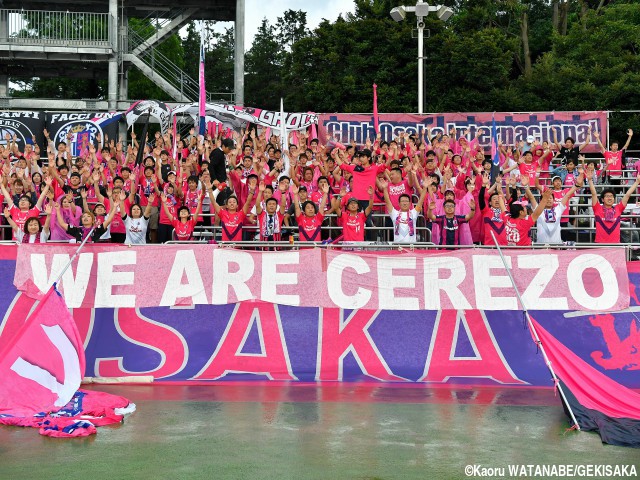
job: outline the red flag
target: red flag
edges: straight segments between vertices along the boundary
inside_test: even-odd
[[[373,107],[374,127],[377,135],[379,132],[379,118],[378,114],[377,93],[377,85],[373,83]]]
[[[15,416],[26,416],[41,412],[57,411],[70,401],[80,386],[85,370],[85,356],[81,338],[74,320],[60,294],[52,287],[23,326],[3,348],[0,353],[0,413]]]

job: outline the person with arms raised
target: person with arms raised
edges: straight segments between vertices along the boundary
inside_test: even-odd
[[[635,181],[627,191],[619,203],[615,205],[615,191],[612,189],[606,189],[602,191],[600,198],[601,203],[598,198],[594,183],[594,178],[595,172],[591,169],[585,169],[585,176],[589,183],[589,187],[592,195],[592,206],[595,222],[595,243],[620,243],[620,223],[622,214],[631,196],[638,186],[640,182],[640,175],[636,177]]]

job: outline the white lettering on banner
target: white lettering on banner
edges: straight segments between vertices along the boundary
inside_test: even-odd
[[[63,291],[66,304],[69,308],[79,308],[84,300],[86,293],[93,264],[94,256],[92,253],[81,253],[78,258],[75,278],[72,268],[68,268],[62,276],[59,284],[61,292]],[[47,292],[58,276],[69,262],[70,258],[69,254],[54,254],[49,275],[44,254],[32,254],[30,257],[33,281],[36,286],[42,293]]]
[[[194,250],[177,250],[172,267],[160,302],[160,306],[174,306],[178,298],[191,298],[192,304],[207,304],[208,302],[203,281],[200,272],[196,259]],[[187,284],[181,283],[182,279],[186,275]]]
[[[518,269],[538,269],[538,271],[528,286],[522,294],[522,300],[527,308],[539,310],[552,310],[556,309],[569,310],[567,297],[541,297],[545,289],[552,281],[559,267],[559,260],[557,254],[540,254],[538,255],[522,255],[518,256]],[[573,281],[582,282],[581,278],[572,279],[570,276],[569,278],[560,279],[569,283]]]
[[[451,304],[450,308],[461,310],[467,310],[473,308],[465,297],[459,286],[466,278],[466,268],[463,260],[456,257],[434,257],[430,258],[424,258],[424,301],[426,310],[441,310],[441,292],[445,294],[449,297]],[[443,279],[439,277],[439,272],[444,269],[449,270],[450,274],[448,278]]]
[[[96,284],[95,305],[96,308],[132,308],[136,306],[136,295],[113,294],[112,290],[114,286],[119,286],[134,285],[134,271],[114,271],[115,266],[131,265],[136,266],[136,250],[125,250],[127,251],[103,252],[98,254],[97,285]]]
[[[372,293],[370,290],[359,287],[354,295],[346,295],[343,290],[342,285],[342,279],[343,273],[346,268],[350,268],[360,275],[370,272],[370,269],[366,262],[363,258],[350,254],[342,254],[337,256],[328,264],[326,277],[327,279],[327,289],[330,298],[338,308],[351,309],[356,309],[364,307],[370,300]]]
[[[295,272],[277,272],[278,265],[299,265],[299,252],[279,252],[275,253],[269,253],[262,255],[261,288],[261,300],[272,303],[296,306],[300,306],[300,295],[279,295],[277,292],[278,285],[298,285],[298,274]]]
[[[587,310],[602,311],[608,310],[616,304],[620,291],[615,272],[612,266],[606,259],[599,255],[591,254],[583,254],[573,259],[569,264],[567,268],[567,278],[569,289],[575,301]],[[583,272],[590,268],[597,269],[603,286],[603,290],[601,295],[597,297],[592,297],[586,290],[583,279]]]
[[[503,261],[499,256],[491,255],[473,255],[473,274],[476,308],[480,310],[491,309],[517,310],[519,308],[516,296],[493,296],[492,289],[502,288],[513,292],[513,287],[508,275],[505,270]],[[499,270],[504,271],[503,275],[492,274],[492,270]],[[511,257],[505,257],[508,267],[511,268]]]
[[[236,297],[235,301],[240,301],[251,300],[255,298],[247,284],[254,274],[255,267],[253,257],[249,253],[232,250],[220,249],[213,250],[213,271],[212,304],[220,304],[235,303],[230,301],[229,294],[229,288],[233,289]],[[238,267],[236,271],[231,272],[229,268],[230,264],[234,264]]]
[[[173,306],[177,304],[216,305],[256,300],[282,305],[353,309],[414,310],[436,310],[443,309],[517,310],[521,307],[498,254],[473,252],[449,252],[432,255],[363,255],[358,252],[331,252],[325,264],[321,261],[320,252],[305,250],[286,252],[252,252],[229,249],[169,248],[162,252],[164,258],[175,257],[159,266],[154,256],[142,249],[117,249],[93,246],[82,252],[61,278],[59,285],[69,308],[92,307],[104,308]],[[505,255],[527,308],[551,310],[575,309],[601,311],[628,307],[627,280],[623,256],[618,252],[595,250],[591,253],[566,252],[558,253],[537,253],[526,251]],[[14,281],[19,289],[35,299],[47,291],[69,261],[71,248],[53,246],[50,254],[26,245],[21,247]],[[151,274],[164,284],[154,287],[157,295],[142,295],[150,287],[144,282]]]
[[[394,269],[416,270],[416,257],[378,257],[377,262],[379,309],[386,309],[419,310],[419,299],[414,297],[396,297],[394,290],[397,288],[415,288],[415,274],[410,276],[402,275],[394,275]]]
[[[80,387],[82,376],[78,355],[71,341],[59,325],[55,325],[51,326],[41,325],[47,337],[59,352],[63,363],[64,378],[63,383],[59,383],[57,379],[52,373],[37,365],[32,364],[21,357],[18,357],[11,367],[14,372],[24,378],[32,380],[53,393],[58,397],[54,404],[56,406],[61,407],[67,404],[72,398],[78,388]]]

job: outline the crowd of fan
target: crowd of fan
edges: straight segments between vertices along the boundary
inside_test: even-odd
[[[187,138],[158,133],[140,145],[132,132],[129,147],[107,138],[82,143],[77,156],[73,156],[65,141],[55,145],[45,130],[47,144],[44,162],[38,144],[27,144],[21,152],[14,137],[7,136],[0,152],[2,158],[1,203],[7,204],[3,214],[13,234],[4,238],[25,243],[96,241],[132,244],[190,241],[198,225],[218,231],[222,242],[254,241],[271,242],[296,238],[304,242],[359,242],[375,240],[381,228],[389,230],[395,243],[427,241],[443,246],[494,244],[531,246],[533,226],[537,244],[559,244],[572,240],[576,192],[590,192],[596,243],[620,243],[621,217],[640,180],[638,175],[620,200],[612,188],[596,191],[596,183],[623,186],[623,154],[634,133],[630,130],[624,147],[613,141],[607,149],[593,131],[580,147],[571,137],[559,142],[555,130],[553,142],[541,142],[531,137],[515,146],[499,145],[499,166],[494,165],[478,142],[479,130],[472,139],[469,131],[431,137],[427,130],[422,137],[404,134],[387,142],[379,136],[359,147],[332,142],[325,146],[301,133],[290,136],[288,150],[279,150],[279,138],[252,130],[225,138],[195,135],[193,129]],[[604,162],[587,161],[581,152],[593,134],[602,151]]]

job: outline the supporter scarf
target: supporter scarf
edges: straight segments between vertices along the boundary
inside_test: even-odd
[[[414,237],[415,233],[414,223],[409,211],[405,213],[407,214],[407,221],[409,229],[409,236]],[[401,215],[406,212],[400,212],[399,212],[396,218],[395,225],[395,234],[398,235],[399,233]]]
[[[35,239],[33,243],[43,243],[41,237],[42,232],[38,232],[35,236]],[[24,234],[23,238],[22,239],[22,243],[28,244],[30,241],[31,234]]]

